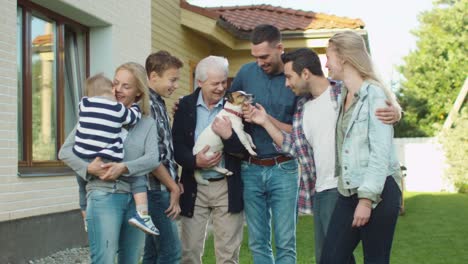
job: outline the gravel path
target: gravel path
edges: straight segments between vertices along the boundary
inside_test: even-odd
[[[77,248],[67,249],[63,251],[57,252],[50,256],[41,259],[35,260],[30,260],[28,264],[90,264],[91,262],[89,258],[89,248]]]

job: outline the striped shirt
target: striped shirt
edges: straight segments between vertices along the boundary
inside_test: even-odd
[[[72,151],[79,157],[85,159],[92,159],[99,157],[118,162],[122,161],[124,156],[123,145],[124,137],[127,131],[121,126],[126,125],[134,125],[141,119],[141,112],[139,106],[134,103],[131,108],[127,108],[121,103],[113,101],[103,97],[95,96],[97,97],[83,97],[79,105],[79,117],[78,124],[75,136],[75,144]]]
[[[173,143],[170,122],[167,112],[166,106],[164,101],[160,95],[150,88],[150,94],[151,112],[156,124],[157,135],[158,141],[159,161],[166,167],[170,174],[173,179],[177,182],[178,178],[177,172],[178,170],[178,166],[175,161]],[[160,183],[160,181],[150,173],[148,176],[148,190],[154,190],[167,191],[167,187]]]

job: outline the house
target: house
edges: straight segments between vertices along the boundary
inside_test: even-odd
[[[232,80],[241,65],[251,60],[248,37],[254,26],[260,23],[273,23],[283,31],[285,48],[290,49],[304,47],[312,48],[318,52],[323,60],[328,38],[337,32],[348,29],[355,30],[367,38],[363,22],[359,20],[265,5],[209,8],[203,8],[192,5],[183,0],[143,0],[135,1],[113,0],[1,0],[2,22],[0,26],[0,106],[1,110],[0,157],[0,263],[26,263],[31,259],[42,257],[63,249],[87,244],[78,207],[78,194],[74,174],[57,159],[58,150],[76,122],[76,106],[82,94],[83,83],[86,77],[101,72],[111,78],[117,65],[129,61],[143,63],[149,52],[164,49],[181,58],[184,63],[180,87],[175,98],[189,93],[194,87],[193,77],[196,64],[200,59],[212,54],[227,57],[231,63],[229,76]],[[174,103],[169,100],[169,107]]]
[[[100,1],[86,0],[81,1],[69,0],[2,0],[0,7],[2,17],[0,27],[0,106],[2,111],[0,141],[0,253],[0,263],[26,263],[31,259],[45,256],[62,249],[87,244],[81,217],[77,209],[77,186],[72,172],[56,159],[60,146],[76,121],[76,105],[82,94],[83,81],[91,74],[102,72],[112,78],[115,67],[126,61],[142,62],[151,51],[151,0],[140,0],[135,2],[107,0]]]
[[[256,25],[264,23],[272,24],[278,27],[282,33],[284,46],[287,50],[305,47],[313,49],[318,53],[323,65],[326,61],[325,52],[329,38],[338,32],[348,30],[353,30],[362,35],[368,44],[368,37],[364,22],[359,19],[354,19],[332,15],[272,6],[264,4],[260,5],[225,7],[204,8],[192,5],[185,1],[157,0],[152,5],[152,50],[166,49],[182,59],[186,65],[182,77],[182,84],[176,92],[178,96],[174,96],[175,99],[192,91],[195,85],[193,81],[195,67],[198,61],[209,55],[225,56],[230,64],[229,80],[230,82],[242,65],[253,60],[250,53],[250,33]],[[325,67],[323,72],[327,73]],[[173,101],[169,101],[170,106]]]

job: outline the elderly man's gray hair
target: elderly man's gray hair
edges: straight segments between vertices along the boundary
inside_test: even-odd
[[[221,72],[225,73],[226,76],[228,76],[228,66],[229,64],[227,59],[223,57],[217,56],[209,56],[203,59],[197,64],[195,72],[195,79],[202,82],[206,81],[208,77],[208,72],[210,71]]]

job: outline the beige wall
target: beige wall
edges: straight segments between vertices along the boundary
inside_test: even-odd
[[[171,98],[166,100],[169,109],[171,108],[175,98],[188,94],[190,90],[190,63],[196,63],[201,59],[211,54],[213,44],[208,40],[180,25],[180,11],[179,0],[152,0],[152,22],[151,26],[152,38],[152,51],[166,50],[183,61],[184,67],[181,72],[181,80],[179,85],[179,89],[175,91]]]
[[[242,50],[238,51],[230,50],[229,49],[218,46],[217,46],[213,53],[214,54],[219,56],[223,56],[227,58],[229,62],[229,77],[235,77],[235,76],[242,65],[246,63],[250,62],[254,60],[252,56],[251,55],[250,50]]]
[[[38,177],[22,178],[17,176],[17,135],[16,126],[17,96],[16,33],[16,12],[17,4],[15,0],[0,0],[0,12],[2,16],[0,26],[0,112],[0,178],[0,222],[20,218],[78,209],[78,194],[76,181],[74,175],[59,177]],[[91,73],[104,72],[111,77],[116,66],[127,61],[134,61],[142,63],[151,50],[151,0],[128,1],[124,0],[77,0],[35,0],[35,2],[54,11],[90,27],[90,55]]]

